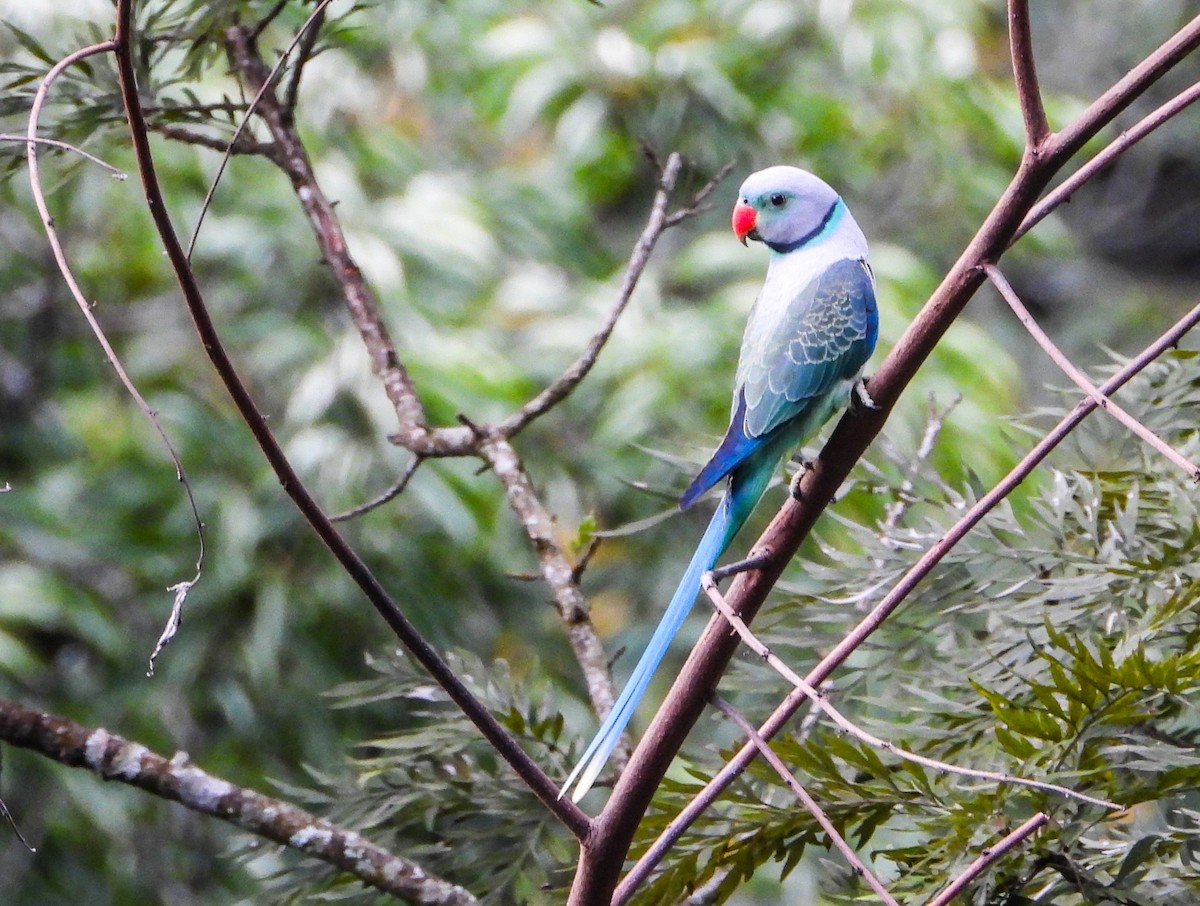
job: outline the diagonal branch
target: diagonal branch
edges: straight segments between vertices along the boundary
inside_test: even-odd
[[[741,713],[719,696],[713,696],[713,705],[740,728],[756,747],[761,755],[776,772],[793,793],[801,804],[813,817],[826,833],[834,847],[841,853],[851,867],[880,898],[888,906],[900,906],[887,889],[858,856],[820,806],[794,776],[783,761]]]
[[[233,67],[255,93],[256,111],[266,124],[282,159],[282,165],[311,224],[324,260],[332,270],[351,316],[362,337],[374,368],[397,415],[399,440],[413,453],[424,456],[446,455],[448,444],[433,445],[425,425],[424,410],[410,376],[397,355],[394,343],[380,315],[378,302],[353,258],[333,206],[320,187],[305,149],[288,112],[280,103],[272,87],[273,74],[259,55],[250,28],[234,25],[225,31],[225,42]],[[458,443],[454,451],[460,456],[469,452],[470,432],[460,428],[453,434]]]
[[[516,412],[498,426],[502,434],[511,437],[549,410],[572,392],[591,370],[629,301],[659,237],[669,227],[667,206],[682,168],[682,157],[677,153],[672,153],[662,171],[647,223],[635,246],[615,301],[604,321],[577,360],[559,377]]]
[[[190,261],[200,230],[229,161],[242,141],[242,135],[268,87],[282,69],[290,53],[302,39],[308,27],[319,18],[332,0],[321,0],[290,44],[284,51],[254,97],[246,107],[242,117],[235,130],[203,201],[187,247],[187,256]],[[251,43],[255,42],[261,33],[286,5],[287,0],[280,0],[277,4],[258,25],[248,31]],[[262,155],[277,162],[281,151],[273,146],[267,146],[272,153]]]
[[[982,266],[993,284],[1029,333],[1061,370],[1101,408],[1105,410],[1124,426],[1195,480],[1200,480],[1200,469],[1099,390],[1068,359],[1039,326],[1022,302],[1009,282],[994,264],[986,264]]]
[[[874,608],[804,679],[810,687],[817,688],[878,628],[954,546],[989,512],[1027,477],[1098,405],[1089,398],[1080,401],[995,487],[976,502],[939,542],[929,549]],[[745,745],[667,826],[620,883],[612,900],[614,905],[625,903],[684,832],[746,768],[757,754],[753,745]],[[1111,395],[1179,341],[1200,322],[1199,304],[1100,387],[1101,394]],[[763,738],[772,739],[809,697],[803,690],[794,689],[758,729]],[[744,619],[735,602],[730,606]]]
[[[419,456],[413,456],[400,478],[382,493],[368,501],[343,512],[329,516],[332,522],[346,521],[365,514],[391,501],[403,493],[416,471],[425,459]]]
[[[53,139],[23,135],[0,133],[0,141],[11,142],[32,143],[74,153],[110,172],[115,179],[123,181],[129,177],[127,173],[95,156],[81,148],[63,141]],[[90,51],[92,48],[84,48]]]
[[[731,163],[725,166],[693,196],[689,203],[679,210],[668,213],[667,206],[682,168],[682,157],[673,151],[663,167],[647,223],[634,247],[615,301],[605,320],[579,357],[562,375],[497,427],[504,435],[511,437],[549,410],[572,392],[591,370],[631,297],[658,240],[664,231],[698,212],[707,197],[731,170]]]
[[[1049,819],[1045,813],[1039,812],[1003,838],[996,844],[985,849],[964,871],[957,879],[926,904],[926,906],[949,906],[952,902],[972,881],[1026,838],[1048,823]]]
[[[0,698],[0,739],[68,766],[88,769],[104,780],[127,784],[210,816],[324,862],[359,879],[366,885],[420,906],[472,906],[479,901],[468,891],[436,876],[417,863],[387,851],[351,829],[341,827],[288,803],[231,783],[192,765],[185,752],[168,759],[138,744],[100,728],[87,727],[61,717],[34,710]]]
[[[156,172],[140,105],[133,54],[132,0],[117,0],[116,58],[120,88],[130,129],[131,139],[151,216],[203,346],[231,398],[282,485],[310,526],[406,647],[439,684],[537,796],[580,839],[589,831],[590,821],[576,806],[559,800],[556,785],[522,749],[508,731],[467,688],[431,644],[415,628],[359,556],[330,521],[292,467],[225,350],[168,213]]]
[[[1069,199],[1078,188],[1095,176],[1119,155],[1185,109],[1200,98],[1200,81],[1161,105],[1123,133],[1050,192],[1030,210],[1013,237],[1014,243],[1060,205]]]
[[[479,452],[505,489],[508,504],[521,520],[522,526],[533,547],[543,577],[550,589],[560,617],[566,627],[568,640],[583,674],[592,706],[602,720],[612,709],[615,699],[608,658],[590,619],[590,610],[580,587],[580,577],[575,567],[564,554],[555,536],[554,519],[538,495],[522,461],[510,443],[496,430],[476,426],[480,435]],[[624,744],[616,755],[616,765],[623,765],[628,749]]]

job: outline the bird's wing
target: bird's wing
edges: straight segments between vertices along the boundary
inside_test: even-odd
[[[743,349],[738,388],[745,401],[743,433],[752,438],[762,437],[804,413],[812,401],[827,395],[838,384],[855,378],[868,359],[876,341],[878,317],[871,274],[864,261],[846,259],[832,264],[790,301],[777,324],[752,339],[752,347]]]
[[[830,266],[801,289],[784,308],[776,323],[758,329],[749,328],[743,344],[730,426],[720,446],[680,500],[685,508],[762,446],[772,433],[793,423],[808,432],[820,426],[801,423],[802,417],[812,414],[813,403],[823,402],[838,385],[855,378],[873,351],[879,326],[872,274],[864,260],[844,259]],[[801,444],[805,438],[799,435],[792,443]]]

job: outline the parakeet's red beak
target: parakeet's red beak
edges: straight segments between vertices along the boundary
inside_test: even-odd
[[[737,238],[746,246],[746,236],[755,228],[757,215],[755,209],[739,199],[733,210],[732,217],[732,228]]]

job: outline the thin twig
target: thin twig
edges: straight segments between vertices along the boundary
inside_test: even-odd
[[[46,201],[41,182],[37,152],[38,142],[37,135],[40,113],[54,82],[68,67],[97,54],[113,52],[119,48],[117,42],[107,41],[79,49],[61,60],[51,68],[39,86],[30,109],[27,131],[27,157],[31,191],[56,263],[66,285],[123,386],[153,427],[167,451],[175,467],[177,480],[182,484],[190,509],[197,536],[198,548],[193,578],[167,586],[174,594],[171,612],[149,659],[148,675],[153,675],[156,657],[175,634],[182,619],[182,610],[188,594],[201,577],[205,558],[204,527],[191,485],[177,450],[159,421],[156,413],[142,395],[128,374],[95,315],[69,265]]]
[[[1068,200],[1079,188],[1120,155],[1163,124],[1200,99],[1200,82],[1197,82],[1159,107],[1125,131],[1051,191],[1032,208],[1015,232],[1012,243],[1017,241],[1055,209]]]
[[[932,453],[945,421],[962,400],[961,394],[956,394],[947,406],[939,411],[936,404],[936,397],[932,392],[928,399],[929,413],[923,433],[913,459],[895,494],[895,500],[886,508],[884,519],[880,527],[880,535],[886,542],[892,532],[898,525],[906,510],[915,485],[915,481],[922,464],[926,462]]]
[[[257,41],[266,29],[280,14],[287,5],[290,0],[277,0],[277,2],[252,29],[249,33],[251,41]]]
[[[15,819],[8,808],[2,797],[0,797],[0,818],[3,818],[19,841],[26,849],[29,853],[33,854],[37,851],[35,847],[31,845],[22,833]],[[3,759],[3,747],[0,745],[0,767],[2,767]]]
[[[1008,15],[1010,46],[1016,91],[1025,127],[1027,148],[1035,154],[1051,132],[1048,123],[1038,82],[1029,17],[1028,0],[1008,0]]]
[[[506,437],[512,437],[534,420],[548,411],[572,392],[591,370],[631,297],[639,279],[649,260],[657,240],[668,226],[667,206],[682,168],[682,156],[673,151],[662,171],[647,223],[634,247],[615,301],[598,331],[594,334],[581,354],[558,378],[497,427]]]
[[[794,776],[781,759],[740,712],[718,695],[713,695],[711,701],[718,710],[737,725],[794,794],[803,807],[809,812],[826,833],[832,844],[843,856],[857,875],[889,906],[900,906],[897,902],[850,846],[824,811]]]
[[[1029,333],[1061,370],[1098,405],[1129,430],[1190,476],[1194,480],[1200,480],[1200,469],[1108,397],[1102,394],[1088,378],[1075,367],[1040,327],[1022,302],[1009,282],[994,264],[986,263],[983,267],[990,280]]]
[[[1089,398],[1080,401],[996,486],[979,500],[905,575],[879,603],[804,679],[815,690],[884,622],[914,588],[975,525],[1030,474],[1098,405]],[[755,747],[746,744],[667,826],[620,882],[612,900],[614,906],[627,902],[684,832],[746,768],[756,755]],[[1199,303],[1138,356],[1129,362],[1100,387],[1101,392],[1110,395],[1129,381],[1167,350],[1177,344],[1200,320]],[[768,740],[778,732],[809,697],[802,690],[794,689],[759,728],[760,735]]]
[[[1045,813],[1039,812],[994,845],[987,848],[968,866],[960,876],[940,893],[928,902],[925,906],[947,906],[980,874],[1026,838],[1048,823],[1049,819]]]
[[[829,702],[826,696],[803,679],[757,638],[743,620],[734,613],[713,581],[711,571],[702,577],[702,587],[717,611],[724,617],[746,645],[797,689],[802,692],[843,731],[866,744],[894,755],[899,758],[940,773],[952,774],[1001,784],[1005,783],[1029,787],[1113,810],[1122,810],[1125,806],[1103,799],[1087,795],[1057,784],[1023,778],[1004,772],[989,771],[963,767],[914,753],[873,735],[851,721]]]
[[[75,153],[107,170],[117,179],[123,181],[129,178],[127,173],[78,147],[63,141],[38,137],[32,138],[27,135],[23,135],[0,133],[0,141],[11,142],[31,142]]]
[[[171,140],[206,148],[226,154],[265,157],[274,161],[278,159],[278,150],[273,144],[257,141],[244,135],[237,137],[234,142],[220,137],[207,135],[184,127],[165,123],[150,121],[146,126],[151,130]]]
[[[319,17],[315,16],[301,31],[302,38],[297,50],[296,57],[282,100],[283,107],[289,119],[294,119],[301,79],[305,66],[310,59],[322,27],[324,23],[325,11],[322,7]]]
[[[510,733],[470,690],[441,655],[417,630],[372,572],[332,524],[291,465],[224,348],[179,238],[173,227],[157,176],[141,109],[133,50],[132,0],[116,0],[116,54],[119,85],[148,208],[205,352],[282,486],[311,527],[400,640],[537,797],[580,840],[590,832],[591,820],[573,804],[559,799],[557,785],[524,751]]]
[[[413,456],[401,477],[395,483],[382,493],[371,500],[357,506],[351,509],[329,517],[331,522],[345,521],[360,516],[385,504],[396,498],[404,491],[415,472],[424,460],[419,456]]]
[[[671,227],[710,208],[707,202],[708,198],[732,171],[736,164],[736,160],[731,160],[726,163],[693,196],[687,205],[672,212],[666,219],[666,226]]]
[[[292,51],[298,44],[308,26],[319,17],[332,0],[321,0],[284,51],[248,106],[231,139],[229,145],[206,194],[187,245],[187,257],[190,261],[204,219],[229,161],[233,155],[244,130],[248,124],[263,96],[268,90]],[[248,36],[248,41],[253,44],[270,21],[279,13],[286,4],[287,0],[280,0],[279,4],[270,12]]]
[[[184,752],[169,759],[141,745],[100,728],[87,727],[64,718],[28,708],[0,698],[0,739],[71,767],[88,769],[104,780],[127,784],[220,820],[345,871],[363,883],[410,903],[432,906],[472,906],[478,902],[468,891],[430,873],[420,864],[387,851],[355,831],[327,821],[289,803],[234,784],[192,765]]]

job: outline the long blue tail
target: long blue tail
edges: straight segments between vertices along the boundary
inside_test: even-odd
[[[770,462],[753,464],[744,481],[735,479],[723,497],[646,649],[608,716],[563,785],[560,796],[578,780],[571,798],[577,802],[589,790],[603,768],[648,686],[653,675],[679,628],[691,609],[699,592],[701,575],[714,566],[761,497],[777,464],[777,457],[770,457]]]

